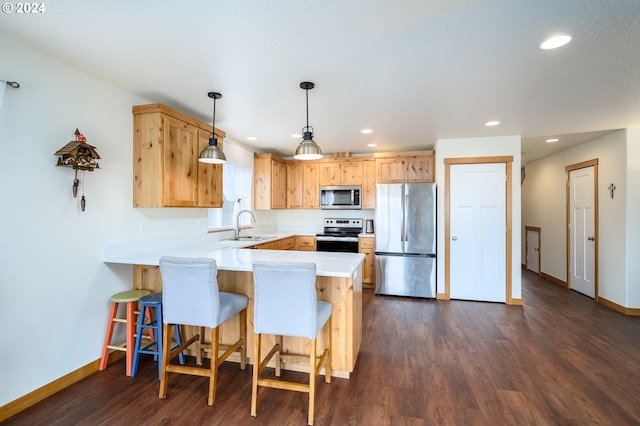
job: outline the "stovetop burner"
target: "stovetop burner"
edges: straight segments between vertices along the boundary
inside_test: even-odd
[[[345,238],[357,238],[358,234],[362,233],[363,227],[363,219],[337,218],[330,218],[328,219],[324,219],[324,232],[315,236],[320,237]]]

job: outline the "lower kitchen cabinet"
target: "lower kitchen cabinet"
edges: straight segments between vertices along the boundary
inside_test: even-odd
[[[365,254],[365,258],[363,262],[363,275],[362,280],[364,288],[373,288],[375,280],[374,269],[374,237],[359,237],[359,253]]]
[[[292,236],[278,240],[264,243],[253,246],[252,248],[258,249],[281,250],[296,250],[296,237]]]
[[[316,250],[316,246],[315,237],[313,236],[298,236],[296,237],[297,243],[297,250],[300,251],[314,251]]]

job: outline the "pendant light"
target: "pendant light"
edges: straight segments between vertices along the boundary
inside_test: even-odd
[[[300,143],[295,152],[294,158],[301,160],[314,160],[322,158],[322,152],[320,148],[313,139],[313,128],[309,126],[308,97],[308,90],[313,89],[315,84],[311,82],[300,82],[300,87],[306,91],[307,126],[303,128],[303,139]]]
[[[223,96],[217,92],[209,92],[208,96],[213,99],[213,117],[212,132],[209,138],[209,145],[200,153],[199,157],[199,161],[204,163],[217,164],[221,164],[226,163],[226,157],[222,150],[218,147],[218,143],[217,138],[215,134],[215,106],[216,100],[221,98]]]

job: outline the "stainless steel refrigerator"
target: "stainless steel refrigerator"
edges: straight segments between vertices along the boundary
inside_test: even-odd
[[[435,298],[436,294],[436,183],[399,183],[397,184],[376,184],[375,229],[375,293],[381,295],[390,295]]]

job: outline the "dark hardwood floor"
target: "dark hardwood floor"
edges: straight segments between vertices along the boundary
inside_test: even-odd
[[[364,296],[364,338],[356,369],[350,380],[333,378],[332,384],[318,383],[315,425],[595,425],[619,425],[640,424],[640,318],[626,316],[597,304],[591,299],[539,278],[526,270],[523,274],[523,307],[489,303],[458,301],[435,301],[390,297],[376,297],[367,289]],[[251,366],[244,372],[234,363],[222,364],[216,405],[207,407],[207,378],[171,375],[167,399],[159,400],[156,364],[146,357],[136,378],[125,377],[123,361],[118,362],[7,420],[6,425],[202,425],[304,425],[307,419],[307,394],[265,388],[260,394],[257,419],[250,416]],[[290,377],[305,377],[299,373],[288,373]]]

